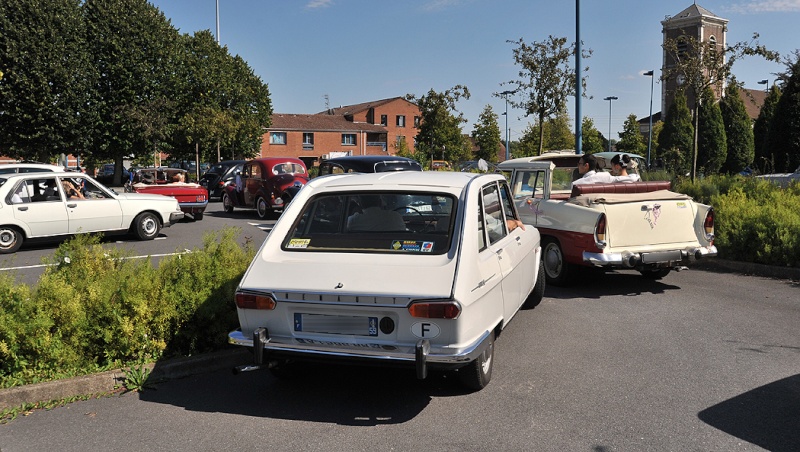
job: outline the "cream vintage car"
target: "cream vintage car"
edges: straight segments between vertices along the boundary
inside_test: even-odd
[[[43,172],[0,175],[0,253],[12,253],[17,251],[24,242],[60,239],[74,234],[100,232],[107,233],[131,233],[141,240],[151,240],[158,235],[162,227],[168,226],[184,217],[176,199],[167,196],[132,193],[116,193],[85,174],[74,172]]]
[[[501,175],[446,172],[394,172],[390,173],[333,175],[314,178],[302,189],[277,222],[240,282],[235,298],[241,328],[228,334],[230,343],[254,348],[255,364],[238,367],[239,371],[269,368],[278,376],[287,374],[296,360],[347,360],[415,367],[419,378],[425,378],[430,367],[454,371],[469,389],[482,389],[492,377],[494,340],[521,307],[533,307],[542,299],[544,290],[539,232],[533,227],[520,225],[507,183]]]
[[[524,222],[537,226],[542,237],[543,259],[547,281],[555,285],[565,285],[573,282],[574,270],[578,266],[637,270],[646,278],[659,279],[665,276],[673,269],[680,269],[700,258],[716,256],[718,251],[714,245],[714,211],[710,206],[694,202],[689,196],[671,191],[669,181],[572,185],[572,168],[556,168],[554,163],[533,158],[519,158],[502,162],[498,166],[511,183],[514,202]]]

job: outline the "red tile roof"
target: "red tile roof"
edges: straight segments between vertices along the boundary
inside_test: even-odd
[[[266,130],[279,131],[314,131],[321,132],[326,131],[337,132],[344,131],[386,133],[387,129],[383,126],[359,122],[352,122],[347,120],[344,116],[340,115],[300,114],[281,114],[277,113],[272,115],[272,125]]]

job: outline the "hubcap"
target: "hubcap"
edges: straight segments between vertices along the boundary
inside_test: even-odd
[[[561,273],[562,261],[562,257],[559,248],[554,244],[549,244],[546,249],[544,259],[545,265],[545,269],[549,276],[554,277]]]
[[[142,224],[142,227],[146,234],[150,235],[154,234],[157,229],[157,223],[154,218],[153,218],[149,216],[144,219],[144,220]]]
[[[15,234],[8,230],[2,230],[0,233],[0,247],[6,248],[12,246],[15,242]]]

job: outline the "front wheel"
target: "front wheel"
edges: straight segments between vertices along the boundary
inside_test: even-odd
[[[540,262],[535,285],[532,291],[528,296],[522,306],[523,309],[531,309],[539,305],[544,296],[546,275],[545,274],[543,262]]]
[[[24,239],[22,232],[14,227],[5,226],[0,228],[0,254],[8,254],[16,252],[22,246]]]
[[[258,218],[263,220],[267,218],[268,214],[272,211],[268,203],[264,197],[257,197],[255,205]]]
[[[159,233],[162,225],[156,215],[150,212],[144,212],[135,217],[134,224],[135,234],[139,240],[153,240]]]
[[[552,238],[545,238],[543,248],[543,263],[547,282],[556,286],[561,286],[566,285],[569,281],[572,270],[572,265],[565,261],[564,253],[558,241]]]
[[[495,333],[492,332],[487,339],[488,343],[483,352],[474,360],[464,367],[458,369],[457,374],[462,384],[468,389],[477,391],[486,387],[491,380],[493,367],[494,343]]]
[[[222,198],[223,208],[226,213],[232,213],[234,209],[234,207],[231,199],[228,193],[223,193]]]

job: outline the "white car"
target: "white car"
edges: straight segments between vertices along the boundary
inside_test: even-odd
[[[238,367],[238,371],[270,368],[277,377],[287,373],[294,360],[347,360],[416,367],[418,378],[425,378],[429,367],[455,371],[467,388],[482,389],[492,376],[494,340],[521,307],[535,307],[543,297],[544,282],[539,232],[532,226],[522,226],[505,179],[501,175],[452,172],[410,172],[332,175],[314,178],[302,189],[277,222],[242,279],[235,298],[241,329],[229,333],[229,343],[254,348],[255,364]]]
[[[159,234],[161,228],[168,226],[184,217],[176,199],[167,196],[132,193],[117,194],[85,174],[73,172],[42,172],[38,173],[0,174],[0,254],[16,252],[24,242],[42,239],[58,239],[81,233],[132,233],[141,240],[151,240]]]
[[[44,172],[61,172],[65,171],[64,167],[49,164],[35,163],[11,163],[7,164],[0,164],[0,175],[21,173]]]

